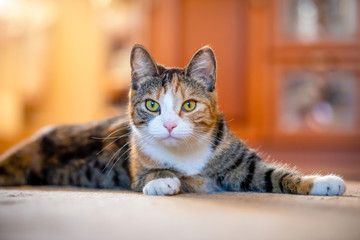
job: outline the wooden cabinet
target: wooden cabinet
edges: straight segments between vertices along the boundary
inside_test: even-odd
[[[235,130],[240,136],[254,144],[281,146],[334,147],[356,148],[360,146],[360,127],[359,123],[360,105],[360,3],[355,0],[344,1],[336,0],[306,0],[238,1],[234,0],[214,1],[169,0],[171,1],[154,1],[152,7],[153,14],[149,23],[149,45],[157,61],[174,65],[185,66],[195,51],[207,43],[214,48],[218,62],[218,78],[217,85],[220,107]]]
[[[289,1],[279,0],[273,2],[271,8],[271,27],[270,62],[272,70],[271,76],[273,101],[271,105],[272,129],[271,135],[273,140],[282,144],[299,144],[303,146],[322,146],[336,148],[359,148],[360,132],[359,118],[360,100],[360,5],[356,0],[343,1],[293,0]]]

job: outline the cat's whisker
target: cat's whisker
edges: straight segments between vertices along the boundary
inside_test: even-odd
[[[90,138],[95,139],[102,140],[113,139],[125,137],[130,135],[131,133],[129,132],[127,133],[126,133],[120,136],[103,137],[99,137],[93,136]]]
[[[194,130],[194,131],[204,129],[208,130],[210,128],[202,127],[196,127]],[[216,132],[219,132],[226,133],[227,131],[217,129]],[[211,130],[213,130],[212,128]]]
[[[190,134],[195,135],[198,137],[201,137],[208,136],[212,138],[217,136],[216,135],[212,133],[208,133],[200,131],[194,131]]]
[[[222,139],[220,139],[215,136],[209,135],[209,137],[207,138],[203,138],[204,135],[203,134],[199,134],[199,133],[194,132],[189,136],[192,138],[197,140],[197,142],[199,142],[198,139],[201,138],[202,138],[201,144],[202,143],[213,144],[213,139],[218,139],[219,141]]]
[[[209,136],[213,139],[222,140],[214,133],[210,133]],[[198,134],[198,136],[202,136],[203,134],[207,134],[209,133],[205,133],[200,131],[194,131],[194,134]]]
[[[186,147],[191,151],[193,151],[193,148],[191,144],[190,143],[189,139],[186,138],[184,139]]]
[[[225,120],[224,118],[224,122],[228,123],[234,121],[236,119],[234,118],[233,118],[229,120]]]
[[[101,140],[116,139],[117,139],[122,136],[114,136],[112,137],[104,137],[106,138],[98,137],[91,137],[92,139]]]
[[[135,144],[132,146],[123,153],[120,157],[116,157],[117,159],[109,170],[108,173],[109,175],[110,173],[119,160],[127,153],[136,147],[138,147],[142,148],[140,144]],[[146,136],[141,139],[141,140],[145,141],[153,139],[153,137],[151,136]],[[125,161],[129,158],[130,154],[127,154],[127,157],[123,160]],[[112,161],[107,162],[109,163]],[[120,151],[122,149],[121,147]],[[119,151],[118,149],[117,153]]]
[[[135,146],[131,147],[127,150],[119,157],[117,159],[111,167],[108,172],[108,174],[109,174],[117,163],[121,158],[122,156],[128,152],[133,148],[135,148],[133,147]]]
[[[134,143],[131,148],[131,150],[137,147],[140,149],[142,149],[144,148],[140,145],[142,144]],[[123,160],[126,161],[130,158],[130,154],[127,154],[127,157]]]
[[[105,166],[102,170],[102,174],[108,166],[112,160],[114,158],[118,155],[121,150],[122,149],[118,149],[112,156]]]
[[[212,140],[217,139],[215,140],[220,140],[222,139],[218,137],[220,136],[216,136],[218,135],[214,133],[207,133],[196,131],[192,132],[194,133],[190,133],[194,135],[195,133],[197,137],[204,137],[205,135],[209,137],[208,138]],[[225,134],[227,133],[222,133]]]
[[[126,126],[125,126],[115,130],[105,137],[105,139],[109,137],[110,137],[117,132],[125,129],[129,129],[130,131],[130,126],[128,125]]]
[[[221,139],[215,136],[211,136],[208,138],[202,139],[202,141],[206,141],[208,143],[212,143],[214,139],[215,140],[221,141]],[[192,135],[197,138],[199,138],[203,136],[201,135],[194,135],[196,134]]]
[[[112,137],[109,139],[115,139],[108,144],[100,151],[96,154],[97,156],[101,153],[111,145],[118,140],[124,137],[126,137],[130,135],[130,133],[127,133],[121,136]]]
[[[108,144],[101,150],[98,152],[97,152],[96,156],[97,154],[97,156],[105,150],[111,145],[118,140],[120,139],[118,138],[116,138]]]
[[[113,159],[117,158],[116,157],[124,147],[125,147],[131,142],[128,142],[126,143],[120,148],[115,152],[106,165],[102,171],[103,173],[104,171]]]

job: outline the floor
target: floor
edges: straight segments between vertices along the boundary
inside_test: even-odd
[[[17,188],[0,188],[0,239],[325,239],[360,239],[360,182],[348,182],[346,195],[339,197],[302,196],[275,194],[245,193],[197,194],[186,194],[170,197],[145,196],[139,193],[114,191],[86,190],[80,189],[40,188],[27,187]]]

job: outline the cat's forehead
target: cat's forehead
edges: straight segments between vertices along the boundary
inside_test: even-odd
[[[146,80],[141,85],[138,91],[139,97],[150,96],[155,99],[159,99],[167,93],[174,95],[179,95],[183,98],[189,97],[189,95],[196,97],[203,97],[207,95],[206,86],[201,82],[190,78],[186,76],[183,69],[173,68],[165,69],[167,68],[159,67],[160,77],[154,77]]]

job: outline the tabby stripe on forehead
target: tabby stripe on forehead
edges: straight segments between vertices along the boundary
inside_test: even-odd
[[[212,147],[214,149],[217,147],[222,140],[223,136],[224,123],[222,118],[220,118],[217,129],[216,137],[215,135]]]
[[[180,81],[178,80],[177,75],[175,75],[176,77],[176,82],[175,80],[176,85],[175,88],[175,92],[178,92],[179,89],[181,85],[180,86]],[[184,97],[184,96],[182,92],[181,92],[183,99]]]
[[[248,160],[250,163],[249,168],[248,166],[248,171],[245,177],[244,181],[241,182],[241,189],[245,190],[249,190],[249,187],[252,181],[253,177],[255,171],[256,163],[258,160],[256,157],[255,153],[252,153]]]
[[[180,71],[182,70],[174,68],[176,69],[167,69],[163,72],[161,76],[162,82],[162,86],[164,86],[172,82],[172,81],[174,77],[174,75],[177,79],[177,74],[182,72]]]
[[[274,170],[275,169],[272,169],[268,170],[265,174],[265,188],[266,192],[272,192],[273,188],[272,180],[271,177]]]

